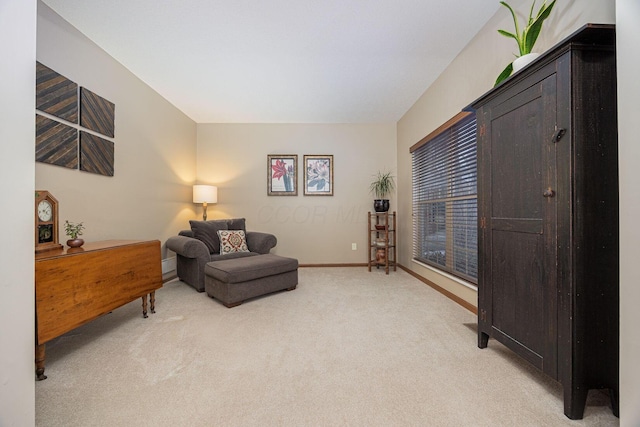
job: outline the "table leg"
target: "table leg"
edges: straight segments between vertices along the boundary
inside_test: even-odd
[[[150,307],[151,313],[155,313],[155,291],[152,291],[150,294]]]
[[[36,345],[35,350],[36,377],[37,380],[40,381],[45,379],[48,377],[44,375],[45,365],[45,344],[40,345]]]
[[[143,317],[143,318],[147,318],[148,317],[147,312],[147,296],[146,294],[142,296]]]

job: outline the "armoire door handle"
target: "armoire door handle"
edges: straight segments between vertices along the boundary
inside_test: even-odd
[[[555,193],[554,190],[553,190],[549,187],[544,191],[543,196],[547,198],[552,197],[554,197]]]
[[[552,142],[556,143],[560,141],[565,134],[566,133],[566,129],[562,128],[559,128],[554,134],[552,140]]]

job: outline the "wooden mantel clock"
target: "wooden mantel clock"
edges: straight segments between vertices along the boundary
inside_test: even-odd
[[[59,242],[59,233],[58,229],[59,225],[58,216],[58,201],[47,191],[36,190],[35,195],[35,252],[37,253],[50,250],[61,249],[62,245]]]

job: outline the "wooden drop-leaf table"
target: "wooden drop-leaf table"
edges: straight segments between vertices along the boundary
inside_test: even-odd
[[[35,257],[35,277],[36,347],[35,352],[36,374],[38,380],[47,379],[44,374],[45,364],[45,343],[63,334],[138,298],[142,298],[143,317],[147,318],[147,296],[150,296],[151,313],[155,312],[155,290],[162,287],[160,241],[110,240],[86,243],[82,248],[65,248],[38,253]]]

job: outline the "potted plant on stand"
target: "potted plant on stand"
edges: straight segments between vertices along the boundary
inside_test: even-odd
[[[390,172],[378,172],[375,179],[370,186],[370,191],[374,194],[376,198],[374,201],[374,208],[376,212],[387,212],[390,206],[389,201],[385,197],[393,191],[395,185],[394,182],[394,178]]]
[[[69,247],[74,248],[80,247],[84,244],[84,240],[77,237],[83,234],[84,227],[82,222],[76,224],[72,223],[65,219],[64,229],[65,227],[65,232],[70,239],[66,242]]]
[[[548,18],[555,4],[556,0],[547,5],[545,0],[539,10],[536,16],[533,16],[535,4],[534,0],[530,10],[528,21],[522,31],[520,31],[517,17],[513,9],[504,1],[499,1],[502,5],[509,9],[513,18],[515,29],[514,33],[503,30],[497,30],[503,36],[515,39],[518,45],[519,50],[519,54],[515,60],[506,67],[498,77],[495,83],[495,86],[507,78],[514,72],[519,70],[538,57],[539,53],[532,53],[532,50],[541,30],[544,20]]]

